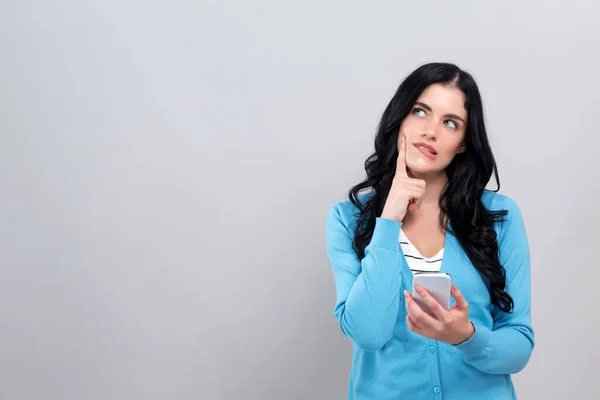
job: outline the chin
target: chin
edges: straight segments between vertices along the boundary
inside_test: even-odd
[[[423,165],[419,163],[407,163],[407,166],[413,174],[420,175],[436,175],[442,172],[443,172],[444,168],[440,168],[435,165]]]

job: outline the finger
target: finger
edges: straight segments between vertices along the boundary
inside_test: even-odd
[[[417,200],[416,204],[418,209],[420,209],[421,206],[423,202],[424,196],[422,196]]]
[[[418,207],[420,203],[422,203],[424,195],[423,197],[423,192],[419,189],[415,189],[407,188],[406,191],[407,194],[409,199],[408,207],[408,211],[412,211],[415,207]]]
[[[448,311],[444,309],[434,297],[425,289],[418,285],[415,285],[415,289],[427,305],[440,321],[446,321],[448,315]]]
[[[406,158],[406,136],[402,133],[398,136],[400,136],[400,145],[399,152],[397,160],[396,172],[395,172],[397,176],[408,177],[405,160]]]
[[[464,298],[462,294],[458,289],[454,283],[453,283],[451,287],[451,294],[455,301],[455,305],[457,308],[464,309],[468,309],[468,303]]]
[[[406,300],[406,307],[408,314],[419,328],[426,330],[431,329],[437,330],[439,326],[440,322],[435,319],[423,310],[416,300],[407,292],[405,292]]]
[[[424,200],[424,189],[418,193],[420,194],[418,198],[415,200],[417,208],[420,209],[421,206]]]
[[[426,184],[424,180],[414,178],[411,178],[403,180],[404,187],[424,193],[426,188]]]
[[[426,182],[420,179],[416,179],[412,178],[406,185],[407,189],[414,191],[413,196],[416,208],[420,208],[423,202],[426,188]]]
[[[422,331],[412,319],[409,314],[406,317],[407,324],[410,330],[413,332],[420,334],[422,334]]]
[[[424,194],[422,189],[417,187],[409,187],[403,188],[403,191],[408,195],[406,196],[416,201],[417,200],[423,197],[423,193]]]
[[[409,213],[411,213],[416,206],[417,208],[417,203],[413,201],[411,201],[408,206],[407,211]]]

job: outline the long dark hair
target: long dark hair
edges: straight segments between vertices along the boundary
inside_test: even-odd
[[[447,63],[430,63],[421,66],[409,75],[401,84],[383,113],[375,139],[375,152],[365,160],[366,179],[349,190],[349,198],[359,211],[353,243],[354,250],[360,259],[364,258],[364,252],[372,237],[376,219],[381,214],[390,190],[396,167],[398,152],[398,140],[400,124],[408,114],[425,88],[436,83],[451,85],[461,90],[466,97],[465,108],[468,112],[465,139],[466,150],[456,155],[446,169],[448,180],[439,200],[441,226],[456,237],[474,266],[487,283],[492,305],[509,314],[514,306],[513,300],[506,290],[506,272],[498,258],[498,243],[493,224],[503,220],[507,210],[490,211],[480,201],[493,173],[499,191],[500,185],[496,163],[486,133],[481,97],[476,83],[472,76],[455,65]],[[372,188],[372,193],[364,203],[358,199],[359,192]],[[450,227],[444,222],[450,219]]]

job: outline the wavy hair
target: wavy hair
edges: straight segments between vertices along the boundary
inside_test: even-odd
[[[456,155],[446,169],[448,181],[439,199],[440,212],[440,225],[456,237],[472,263],[487,284],[492,305],[507,313],[511,313],[515,302],[506,291],[506,272],[498,257],[498,245],[494,224],[504,220],[507,210],[492,211],[485,208],[481,200],[483,193],[493,174],[499,191],[500,183],[496,163],[489,142],[484,122],[482,100],[476,83],[472,76],[455,65],[448,63],[429,63],[419,67],[402,82],[384,111],[377,129],[374,146],[376,150],[365,161],[366,179],[349,190],[350,201],[358,208],[358,218],[352,246],[360,260],[364,257],[366,248],[372,237],[377,217],[381,215],[394,178],[398,153],[398,134],[401,123],[411,110],[421,93],[429,86],[436,83],[450,85],[460,89],[465,95],[465,108],[468,113],[465,137],[465,151]],[[372,193],[364,203],[358,200],[359,192],[372,188]],[[444,222],[451,220],[450,227]]]

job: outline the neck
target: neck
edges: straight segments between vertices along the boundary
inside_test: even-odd
[[[424,206],[438,205],[441,195],[442,191],[446,185],[448,180],[446,173],[443,171],[435,173],[428,174],[424,174],[416,173],[410,170],[410,174],[415,178],[425,180],[426,184],[426,188],[422,204]]]

